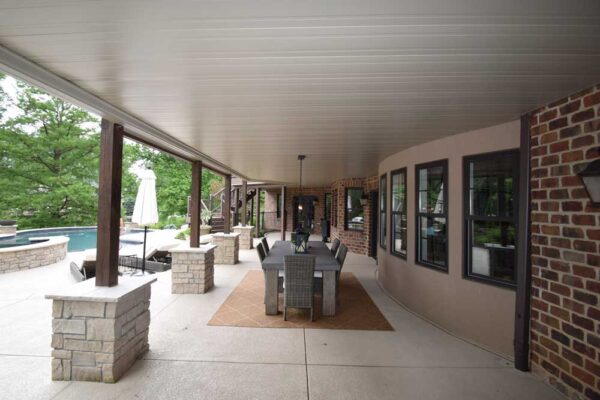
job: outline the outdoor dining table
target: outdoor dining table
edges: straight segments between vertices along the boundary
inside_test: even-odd
[[[340,270],[339,264],[329,249],[323,242],[317,241],[309,241],[306,254],[316,256],[315,265],[315,271],[322,271],[323,277],[322,308],[322,315],[327,316],[334,316],[336,312],[336,272]],[[265,288],[266,292],[265,305],[265,310],[267,315],[276,315],[278,312],[278,279],[279,271],[284,269],[284,256],[295,254],[292,242],[288,241],[276,241],[265,258],[262,263],[262,267],[265,271]]]

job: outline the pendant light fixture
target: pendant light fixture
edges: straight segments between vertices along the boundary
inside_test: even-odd
[[[303,164],[303,160],[307,157],[304,155],[298,155],[298,159],[300,162],[300,168],[299,187],[300,185],[299,194],[299,198],[300,200],[298,206],[298,210],[301,211],[303,210],[303,206],[301,201],[302,195],[302,180]]]

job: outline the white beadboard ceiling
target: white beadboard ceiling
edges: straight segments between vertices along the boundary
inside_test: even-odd
[[[336,178],[375,175],[380,160],[405,148],[437,138],[512,120],[533,108],[600,82],[600,0],[376,0],[152,1],[1,0],[0,5],[0,44],[188,145],[254,180],[296,183],[298,178],[297,154],[306,154],[304,178],[307,185],[327,184]]]

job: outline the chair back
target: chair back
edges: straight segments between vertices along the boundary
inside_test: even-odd
[[[340,266],[340,273],[344,264],[347,253],[347,246],[346,246],[343,244],[342,243],[337,254],[336,259],[338,262]]]
[[[331,252],[334,256],[335,257],[337,252],[340,245],[340,240],[338,239],[334,239],[332,243],[331,249]]]
[[[257,244],[256,249],[257,252],[261,263],[263,262],[266,257],[265,251],[263,246],[262,242]]]
[[[284,293],[284,305],[287,307],[292,307],[307,308],[312,307],[314,288],[313,280],[314,276],[315,260],[315,256],[309,255],[288,255],[284,257],[284,280],[285,284]]]
[[[269,245],[268,244],[267,239],[266,237],[262,237],[261,242],[262,243],[265,254],[268,254],[270,251]]]

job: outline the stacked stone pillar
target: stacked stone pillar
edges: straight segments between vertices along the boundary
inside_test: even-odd
[[[172,272],[172,294],[201,294],[210,290],[214,285],[214,273],[215,251],[216,246],[212,245],[203,245],[197,248],[193,248],[186,245],[171,250],[172,260],[171,270]]]
[[[245,226],[239,225],[233,227],[233,231],[240,234],[239,239],[239,248],[247,250],[253,248],[254,226],[248,225]]]
[[[96,287],[93,279],[71,286],[63,293],[47,295],[46,298],[53,299],[52,343],[52,380],[91,381],[114,383],[148,350],[148,336],[150,321],[150,313],[149,308],[151,292],[150,284],[157,280],[153,277],[134,278],[122,279],[116,287]]]
[[[212,243],[216,245],[215,254],[215,264],[226,264],[231,265],[239,263],[239,250],[240,246],[239,241],[240,233],[231,233],[227,234],[223,233],[217,233],[212,235]]]

